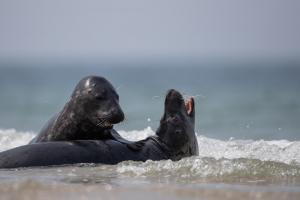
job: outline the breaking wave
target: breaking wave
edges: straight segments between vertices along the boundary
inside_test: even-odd
[[[2,151],[19,146],[27,144],[36,134],[36,133],[28,131],[24,132],[21,132],[14,129],[0,129],[0,151]]]
[[[263,161],[256,159],[238,158],[240,159],[225,159],[227,158],[218,159],[207,157],[189,157],[173,163],[171,160],[159,161],[147,161],[143,163],[141,162],[133,162],[127,161],[119,164],[117,168],[117,172],[127,176],[140,177],[158,177],[161,179],[174,179],[178,182],[195,182],[195,183],[209,180],[216,181],[239,181],[243,180],[250,181],[252,180],[257,181],[270,181],[288,179],[295,179],[300,180],[300,167],[295,165],[288,165],[288,164],[271,161]]]
[[[89,165],[95,167],[103,168],[103,170],[112,169],[119,174],[126,176],[167,177],[171,177],[180,180],[197,180],[200,178],[226,179],[239,178],[249,178],[257,180],[261,179],[290,177],[300,179],[300,141],[274,140],[275,141],[255,140],[229,140],[227,141],[209,138],[202,135],[197,136],[199,147],[199,156],[185,158],[177,162],[173,162],[169,160],[161,161],[134,162],[130,161],[126,161],[114,166],[98,165]],[[37,134],[33,132],[20,132],[13,129],[0,130],[0,151],[26,144]],[[139,140],[154,134],[154,131],[149,127],[143,130],[125,131],[118,131],[122,136],[130,140]]]

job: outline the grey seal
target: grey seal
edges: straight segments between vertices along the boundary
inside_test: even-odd
[[[119,97],[116,91],[110,82],[103,77],[93,76],[88,76],[79,81],[72,94],[69,101],[68,101],[60,112],[50,119],[40,132],[30,143],[46,142],[53,141],[87,140],[111,138],[110,132],[105,130],[113,129],[113,125],[124,120],[124,114],[119,104]]]
[[[167,95],[165,101],[165,109],[158,128],[155,135],[149,137],[143,140],[134,142],[128,141],[120,137],[117,137],[118,133],[111,129],[112,134],[116,135],[115,139],[66,141],[48,142],[30,144],[22,146],[0,153],[0,168],[14,168],[23,167],[61,165],[81,163],[92,163],[115,164],[128,160],[136,161],[157,160],[161,160],[170,159],[174,161],[178,160],[182,158],[191,156],[198,155],[198,144],[194,129],[195,117],[195,109],[193,97],[185,103],[181,94],[175,90],[170,90]]]

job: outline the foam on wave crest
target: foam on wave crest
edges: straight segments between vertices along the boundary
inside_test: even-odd
[[[233,140],[225,141],[209,138],[202,136],[198,136],[199,152],[200,156],[208,157],[212,157],[217,159],[224,158],[233,159],[237,158],[241,158],[258,159],[264,161],[273,161],[282,162],[288,164],[292,163],[296,163],[300,164],[300,141],[296,141],[278,140],[273,141],[257,140],[258,141],[250,140]]]
[[[26,144],[35,136],[35,133],[33,132],[21,132],[17,131],[14,129],[0,129],[0,151],[2,151],[19,146]]]
[[[293,164],[300,165],[300,141],[274,140],[275,141],[255,140],[229,140],[227,141],[209,138],[201,135],[197,137],[199,146],[199,157],[210,157],[216,159],[223,159],[221,158],[232,159],[244,158],[251,159],[257,159],[263,161],[271,161],[280,162],[288,164]],[[20,132],[13,129],[0,129],[0,151],[2,151],[18,146],[27,144],[37,133],[31,132]],[[143,130],[123,131],[122,130],[118,131],[121,135],[127,139],[132,140],[141,140],[156,133],[150,128],[152,127],[148,127]]]

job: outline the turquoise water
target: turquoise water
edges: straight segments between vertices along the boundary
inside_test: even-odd
[[[187,96],[195,96],[196,102],[196,133],[209,137],[221,139],[235,138],[240,139],[262,139],[273,140],[277,139],[300,140],[300,95],[299,91],[300,85],[300,65],[296,63],[270,63],[266,62],[256,63],[190,63],[172,63],[168,62],[144,63],[126,63],[110,64],[106,63],[74,64],[53,64],[49,63],[37,64],[12,64],[2,63],[0,67],[0,129],[6,129],[13,128],[20,131],[32,131],[37,132],[52,115],[60,110],[69,97],[77,82],[86,75],[96,75],[103,76],[110,80],[117,90],[120,96],[120,103],[126,115],[126,120],[115,127],[119,130],[140,130],[149,126],[155,130],[158,126],[159,120],[162,114],[164,97],[167,90],[173,88],[177,89]]]

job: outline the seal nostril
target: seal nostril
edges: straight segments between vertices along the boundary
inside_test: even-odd
[[[121,111],[119,115],[120,115],[120,121],[123,121],[125,117],[123,112]]]

